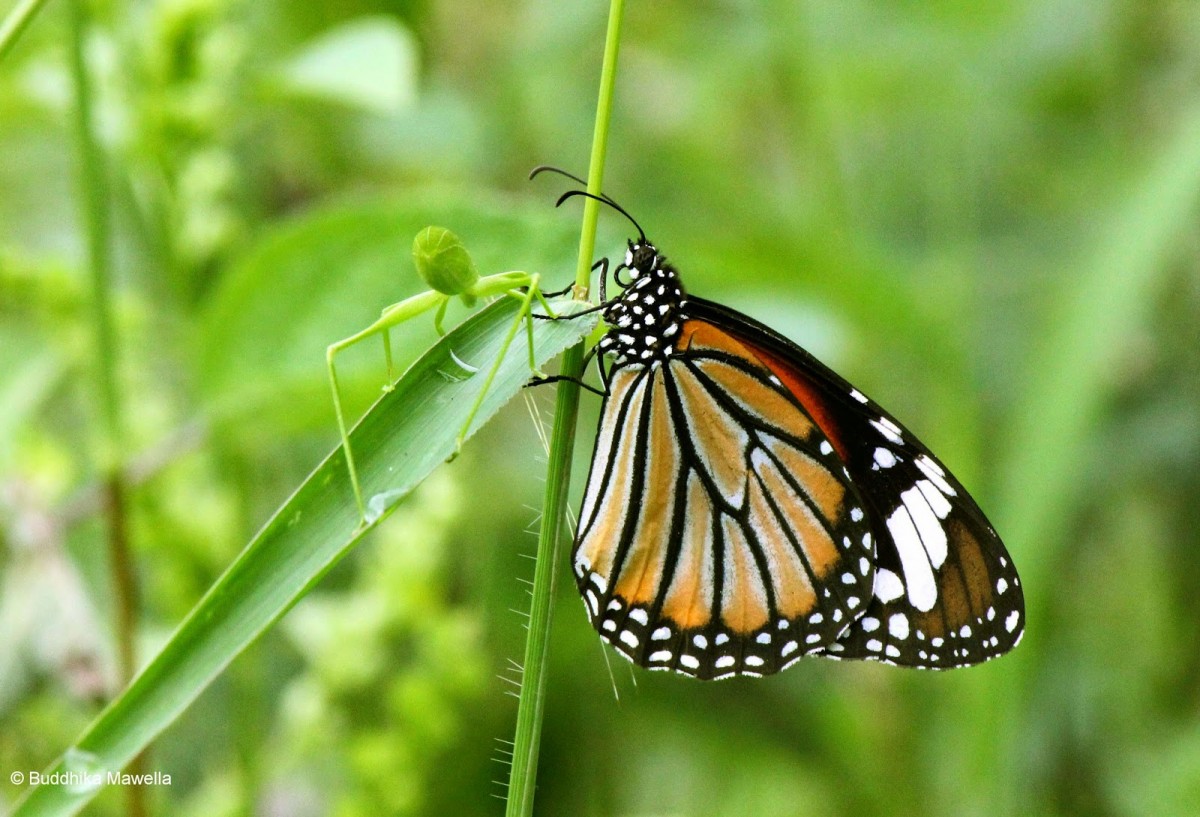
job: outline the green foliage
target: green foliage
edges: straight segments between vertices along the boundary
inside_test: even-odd
[[[314,584],[375,524],[392,511],[431,471],[455,452],[460,431],[471,421],[477,397],[484,395],[472,429],[477,428],[520,390],[528,379],[528,357],[505,355],[493,381],[477,375],[483,362],[500,358],[503,341],[518,309],[514,300],[504,299],[471,318],[428,350],[375,405],[349,437],[358,452],[358,473],[366,500],[366,520],[350,497],[350,479],[340,448],[334,450],[293,493],[193,609],[165,645],[121,695],[113,701],[55,765],[52,772],[86,768],[98,773],[124,769],[154,737],[177,717],[228,663],[294,604]],[[587,319],[575,321],[537,321],[532,337],[535,359],[543,363],[578,341],[592,328]],[[41,786],[33,790],[18,814],[62,814],[80,807],[96,788]],[[572,301],[558,303],[561,314],[570,314]]]
[[[544,814],[1189,815],[1200,772],[1196,658],[1200,460],[1200,243],[1194,238],[1200,186],[1200,12],[1194,4],[995,0],[984,4],[776,1],[628,4],[605,187],[670,255],[694,292],[744,310],[804,344],[894,411],[939,452],[988,510],[1026,577],[1030,631],[1014,654],[978,669],[939,675],[812,661],[770,680],[706,685],[608,666],[561,566],[537,793]],[[324,347],[373,321],[381,308],[426,288],[409,260],[412,235],[435,223],[461,236],[483,276],[514,268],[539,273],[550,290],[571,283],[579,240],[577,214],[550,207],[560,187],[524,176],[543,161],[585,172],[604,27],[603,7],[568,4],[160,2],[136,5],[95,0],[85,45],[114,237],[112,297],[132,551],[140,581],[138,654],[147,661],[337,441],[323,367]],[[514,710],[497,675],[521,656],[529,550],[544,469],[537,427],[516,400],[237,660],[154,743],[145,764],[174,778],[148,795],[154,814],[298,813],[310,801],[329,814],[497,814],[495,738],[511,738]],[[96,362],[64,4],[45,3],[0,58],[0,775],[0,811],[20,796],[8,773],[46,768],[120,691],[97,444]],[[383,356],[369,343],[338,359],[350,415],[359,416],[383,386]],[[395,333],[400,368],[438,339],[430,320]],[[125,792],[106,787],[86,813],[124,814]],[[619,248],[629,225],[603,215],[597,248]],[[583,396],[582,438],[589,436],[598,402]],[[587,443],[578,450],[571,502],[578,500]],[[377,477],[403,464],[378,450]],[[447,327],[470,314],[457,304]]]

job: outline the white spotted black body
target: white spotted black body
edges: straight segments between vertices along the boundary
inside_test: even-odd
[[[670,356],[682,322],[685,294],[676,271],[650,243],[630,242],[623,267],[629,271],[629,284],[620,295],[608,302],[602,314],[611,330],[599,341],[599,352],[614,356],[618,365],[637,363],[647,364]]]

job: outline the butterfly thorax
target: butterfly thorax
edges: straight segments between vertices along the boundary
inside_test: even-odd
[[[616,271],[628,270],[629,281],[620,295],[609,301],[602,312],[610,329],[599,343],[600,352],[615,356],[618,365],[633,364],[647,365],[667,358],[672,354],[684,317],[682,313],[685,294],[675,268],[649,243],[631,242],[623,264]]]

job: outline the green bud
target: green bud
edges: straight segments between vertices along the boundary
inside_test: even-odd
[[[412,254],[417,270],[423,279],[432,289],[449,296],[466,294],[473,288],[479,277],[476,266],[460,239],[450,230],[435,226],[427,226],[414,239]]]

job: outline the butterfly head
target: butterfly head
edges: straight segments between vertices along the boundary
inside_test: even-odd
[[[644,275],[652,274],[654,270],[658,269],[664,266],[665,259],[657,250],[654,245],[644,240],[630,240],[622,267],[629,270],[631,280],[635,280]]]
[[[684,294],[677,272],[655,246],[643,238],[629,241],[623,263],[615,269],[614,278],[623,289],[620,295],[608,300],[603,313],[605,322],[612,328],[599,344],[602,352],[614,354],[620,363],[648,363],[666,358],[672,354],[683,319],[682,310]],[[620,274],[627,270],[626,278]]]

